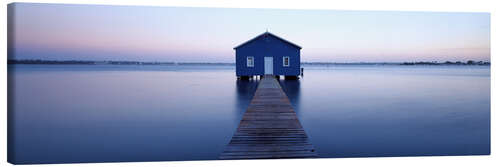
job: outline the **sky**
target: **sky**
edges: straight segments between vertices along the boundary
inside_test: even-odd
[[[490,61],[490,13],[419,12],[315,10],[215,8],[161,7],[51,4],[15,3],[8,6],[9,59],[85,60],[169,61],[180,62],[234,62],[234,47],[268,30],[270,32],[301,46],[301,61],[306,62],[401,62],[424,61]]]

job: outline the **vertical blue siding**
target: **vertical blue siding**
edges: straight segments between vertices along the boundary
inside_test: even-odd
[[[274,75],[297,76],[300,74],[300,48],[297,47],[277,38],[272,35],[263,34],[255,39],[235,49],[236,51],[236,76],[264,75],[264,57],[273,57],[273,71]],[[254,56],[254,67],[247,67],[247,56]],[[283,57],[287,56],[290,57],[289,61],[290,67],[283,67]]]

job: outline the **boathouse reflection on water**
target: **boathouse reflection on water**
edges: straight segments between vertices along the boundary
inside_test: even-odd
[[[237,95],[236,96],[235,112],[237,119],[234,120],[239,121],[243,115],[251,101],[257,88],[259,83],[259,79],[241,80],[237,79],[236,82],[236,91]],[[288,97],[294,109],[297,109],[300,105],[300,80],[288,80],[281,79],[279,82],[282,89]],[[298,115],[300,115],[299,111],[295,110]]]

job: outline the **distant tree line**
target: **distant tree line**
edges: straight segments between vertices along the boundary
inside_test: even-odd
[[[303,62],[300,64],[305,65],[322,65],[326,66],[331,65],[398,65],[402,63],[397,63],[379,62],[353,62],[347,63],[329,62]]]
[[[200,62],[196,63],[198,62],[183,62],[179,63],[176,64],[180,65],[230,65],[228,66],[233,65],[235,65],[235,63],[212,63],[204,62],[198,63]]]
[[[70,60],[65,61],[47,60],[8,60],[8,64],[95,64],[95,62],[93,61],[88,61]]]
[[[169,62],[152,62],[130,61],[94,61],[72,60],[41,60],[37,59],[33,60],[31,59],[27,59],[25,60],[8,60],[8,64],[62,64],[60,65],[67,64],[75,64],[96,65],[102,65],[106,64],[113,65],[234,65],[234,63],[193,63],[185,62],[181,63]]]
[[[230,65],[234,66],[236,63],[219,63],[197,62],[178,62],[180,63],[172,62],[152,62],[130,61],[95,61],[73,60],[51,60],[29,59],[23,60],[8,60],[8,64],[71,64],[94,65],[102,65],[106,64],[113,65]],[[378,63],[369,63],[365,62],[351,63],[322,62],[302,62],[301,65],[326,65],[324,66],[333,65],[490,65],[490,62],[476,61],[468,60],[470,61],[464,62],[458,61],[454,62],[448,61],[444,62],[428,61],[396,63],[388,63],[384,62]]]
[[[176,63],[172,62],[148,62],[130,61],[106,61],[102,62],[97,62],[94,64],[104,64],[121,65],[172,65]]]
[[[422,62],[424,61],[416,62],[405,62],[400,64],[403,65],[490,65],[490,62],[476,61],[470,60],[466,62],[457,61],[455,62],[448,61],[442,62]]]
[[[42,60],[36,59],[34,60],[29,59],[25,60],[8,60],[8,64],[76,64],[95,65],[102,64],[123,65],[160,65],[167,64],[165,65],[174,64],[173,62],[149,62],[129,61],[94,61],[74,60]]]

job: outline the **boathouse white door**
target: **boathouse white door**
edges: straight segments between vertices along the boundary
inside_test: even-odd
[[[265,62],[263,63],[265,63],[264,66],[265,70],[264,68],[264,74],[271,74],[272,76],[273,72],[273,57],[264,57]]]

